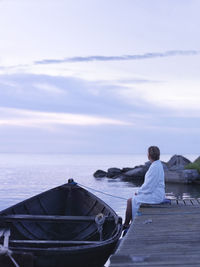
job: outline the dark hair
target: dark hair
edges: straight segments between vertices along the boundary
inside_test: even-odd
[[[148,153],[151,159],[155,161],[155,160],[159,160],[160,156],[160,151],[158,147],[156,146],[150,146],[148,149]]]

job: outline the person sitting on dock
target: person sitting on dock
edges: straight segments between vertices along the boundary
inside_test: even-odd
[[[124,229],[127,229],[131,220],[133,221],[141,204],[143,203],[152,204],[158,204],[164,201],[165,197],[165,191],[164,172],[162,164],[160,160],[159,161],[160,156],[160,152],[159,148],[155,146],[152,146],[148,148],[148,159],[150,160],[151,164],[151,165],[145,176],[145,179],[143,184],[135,194],[132,198],[128,199],[127,203],[126,214],[125,218]]]

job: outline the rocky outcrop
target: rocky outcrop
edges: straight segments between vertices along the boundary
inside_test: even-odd
[[[175,170],[184,170],[186,165],[190,163],[191,163],[191,161],[184,157],[180,155],[176,155],[172,156],[168,162],[166,164],[168,169],[172,171]]]
[[[190,163],[192,163],[188,159],[180,155],[173,155],[168,162],[162,162],[165,174],[165,180],[166,182],[177,183],[190,183],[198,181],[200,181],[200,176],[199,172],[195,169],[185,169],[186,166]],[[143,181],[145,175],[151,164],[149,160],[148,162],[147,162],[143,165],[136,166],[133,168],[127,167],[122,169],[116,168],[108,168],[107,172],[100,170],[99,170],[94,173],[94,177],[98,178],[105,177],[111,178],[114,179],[118,179],[116,178],[126,181],[132,181],[134,182],[139,181]]]
[[[130,177],[140,179],[144,179],[144,177],[151,164],[151,162],[149,161],[144,164],[146,165],[143,165],[137,166],[125,172],[124,171],[125,178]]]
[[[116,178],[120,175],[121,175],[122,172],[121,169],[117,168],[109,168],[107,171],[107,175],[105,175],[109,178]]]
[[[132,177],[143,178],[146,172],[146,170],[142,167],[137,167],[133,169],[126,172],[125,175],[129,177]]]
[[[171,170],[166,170],[165,173],[165,182],[178,183],[191,183],[197,180],[198,179],[200,179],[199,174],[197,170],[189,170],[185,169],[183,170],[175,170],[177,171]]]
[[[179,183],[191,183],[195,181],[200,178],[198,171],[194,169],[193,170],[185,169],[188,164],[192,162],[191,161],[184,157],[180,155],[173,155],[170,160],[166,163],[167,169],[165,169],[165,180],[166,182]]]
[[[92,175],[96,178],[101,178],[106,177],[107,174],[108,173],[102,170],[98,170]]]

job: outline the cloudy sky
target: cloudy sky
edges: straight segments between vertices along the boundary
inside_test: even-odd
[[[163,153],[199,153],[200,119],[200,19],[199,14],[200,0],[63,0],[0,0],[0,152],[80,153],[144,153],[149,145],[158,145]]]

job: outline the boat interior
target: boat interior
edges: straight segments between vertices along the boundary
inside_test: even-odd
[[[10,228],[10,240],[15,247],[20,243],[29,246],[38,246],[43,247],[48,246],[66,246],[87,245],[94,242],[105,241],[111,238],[118,230],[118,217],[113,210],[98,198],[86,190],[76,185],[66,184],[52,189],[26,200],[0,212],[0,216],[13,216],[11,220],[0,221],[0,228]],[[99,214],[103,214],[105,216],[105,220],[102,226],[102,235],[100,232],[97,222],[93,219],[86,221],[84,221],[77,219],[81,216],[94,217]],[[36,220],[31,220],[16,219],[16,215],[30,215],[30,218],[34,219],[34,216],[40,215],[46,218],[51,217],[48,221],[38,219]],[[69,217],[70,221],[58,219],[63,217],[63,216]]]

